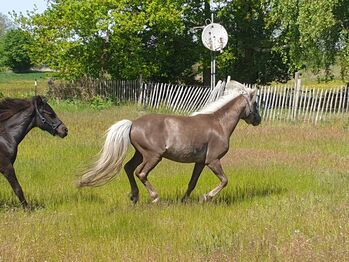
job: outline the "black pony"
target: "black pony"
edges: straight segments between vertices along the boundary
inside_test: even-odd
[[[28,204],[25,198],[21,187],[16,177],[13,165],[15,161],[17,154],[18,145],[32,128],[37,127],[48,132],[53,135],[57,135],[62,138],[66,136],[68,132],[68,130],[62,121],[58,118],[56,114],[47,102],[39,96],[36,96],[30,99],[14,99],[6,98],[0,102],[0,171],[6,178],[25,209],[28,209]]]

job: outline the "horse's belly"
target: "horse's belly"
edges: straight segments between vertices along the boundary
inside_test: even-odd
[[[186,163],[200,162],[204,162],[206,157],[206,149],[204,148],[199,148],[191,147],[183,148],[171,147],[166,149],[166,152],[162,155],[166,158],[174,161]]]

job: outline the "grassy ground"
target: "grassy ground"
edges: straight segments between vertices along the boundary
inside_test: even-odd
[[[128,198],[129,186],[125,173],[119,178],[102,187],[79,190],[74,187],[76,176],[101,148],[104,130],[116,121],[124,118],[133,119],[145,113],[133,106],[114,107],[101,111],[94,110],[86,105],[50,102],[69,128],[69,136],[62,140],[39,130],[33,130],[21,144],[15,168],[28,199],[36,208],[33,212],[27,213],[22,211],[5,179],[0,179],[0,219],[2,223],[0,230],[0,261],[7,261],[266,261],[343,261],[349,258],[349,151],[348,116],[340,120],[318,126],[287,124],[263,124],[256,128],[241,123],[232,136],[230,151],[222,161],[230,182],[219,197],[209,204],[200,203],[200,197],[214,187],[219,181],[210,171],[205,169],[188,204],[181,204],[178,199],[184,194],[190,176],[192,165],[163,161],[153,171],[149,177],[161,196],[161,202],[157,205],[151,205],[147,192],[139,182],[141,202],[136,206],[132,206]]]
[[[212,203],[204,204],[200,202],[200,197],[218,184],[218,180],[210,171],[205,169],[189,202],[183,205],[179,200],[186,190],[193,165],[176,163],[164,160],[152,171],[149,178],[161,196],[160,204],[152,206],[147,192],[139,182],[141,202],[133,207],[128,199],[129,185],[124,171],[119,178],[102,187],[79,190],[75,188],[76,177],[99,151],[104,141],[103,133],[113,123],[124,118],[133,119],[145,113],[142,109],[129,105],[97,110],[88,105],[77,102],[68,102],[49,101],[69,129],[69,136],[62,140],[39,130],[31,131],[20,146],[15,168],[28,200],[36,209],[32,212],[23,212],[5,179],[0,179],[0,261],[318,261],[346,261],[349,256],[349,146],[349,115],[314,127],[308,124],[264,123],[260,126],[254,127],[241,123],[232,136],[230,150],[223,160],[223,165],[230,183]],[[31,95],[32,76],[27,75],[22,85],[17,84],[22,80],[8,79],[6,84],[0,74],[0,91],[11,96]],[[43,76],[39,83],[47,82],[47,77]],[[18,85],[18,89],[9,88]],[[128,160],[132,153],[130,149]]]

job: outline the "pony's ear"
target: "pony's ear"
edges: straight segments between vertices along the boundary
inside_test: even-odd
[[[254,103],[256,101],[257,93],[257,88],[255,88],[251,90],[250,95],[251,102]]]
[[[34,103],[37,107],[41,105],[45,102],[43,98],[40,96],[35,96],[33,99]]]

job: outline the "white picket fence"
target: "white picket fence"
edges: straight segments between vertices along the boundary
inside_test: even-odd
[[[278,86],[262,86],[258,92],[259,96],[258,103],[261,113],[262,119],[265,121],[299,121],[317,123],[320,121],[336,116],[340,116],[344,113],[348,113],[349,106],[348,93],[349,91],[347,86],[333,89],[315,89],[300,87]]]
[[[258,97],[257,102],[263,121],[292,121],[317,123],[326,119],[348,113],[349,105],[348,86],[329,89],[318,89],[304,88],[299,85],[294,87],[290,86],[258,86]],[[122,102],[129,101],[136,102],[140,105],[146,108],[159,109],[163,109],[184,114],[188,114],[201,108],[206,104],[219,98],[224,92],[226,82],[219,81],[213,91],[209,87],[199,86],[190,86],[160,83],[147,83],[139,81],[105,81],[96,85],[98,94]],[[246,85],[251,88],[256,86]]]

